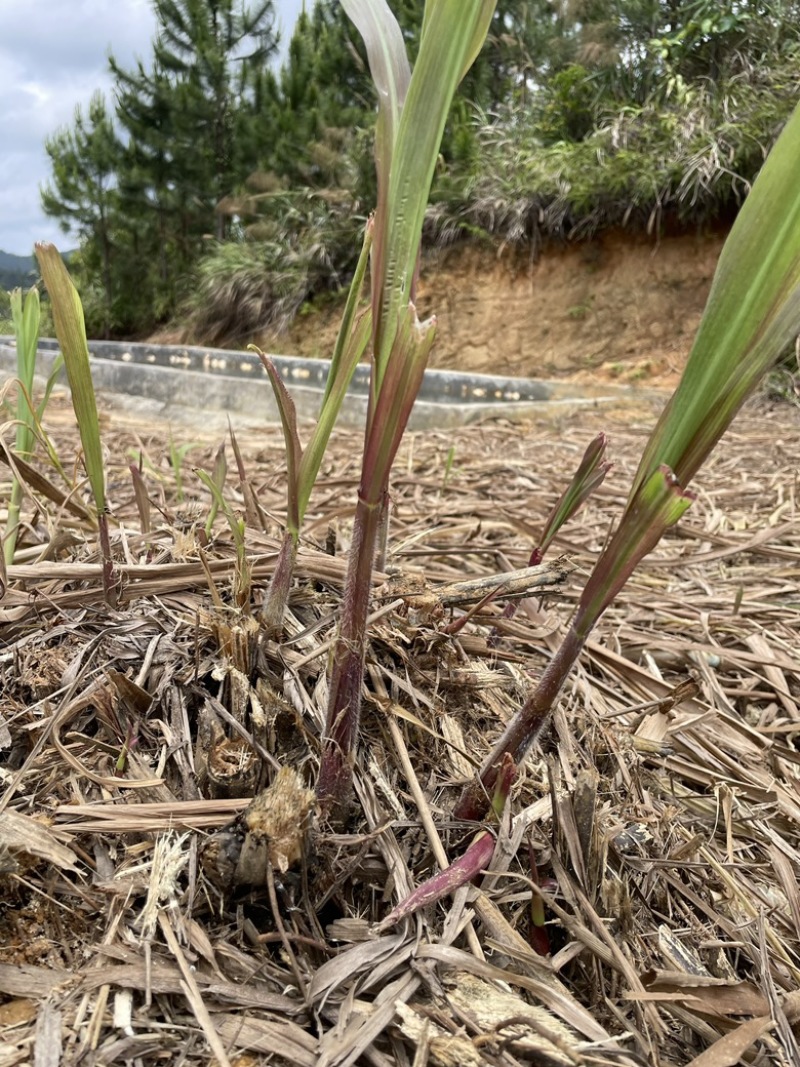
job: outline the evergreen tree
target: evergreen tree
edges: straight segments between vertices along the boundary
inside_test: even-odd
[[[241,182],[247,174],[249,168],[263,168],[274,155],[275,137],[280,109],[278,80],[272,65],[262,65],[252,64],[242,70],[241,96],[234,117],[234,144],[236,152],[237,166],[236,182]]]
[[[310,13],[304,9],[297,22],[279,82],[280,106],[276,118],[272,156],[269,166],[291,184],[316,185],[355,179],[359,199],[370,205],[375,192],[370,137],[366,135],[374,121],[376,103],[362,40],[338,0],[317,0]],[[472,158],[476,110],[489,111],[507,102],[512,97],[523,98],[542,67],[552,60],[552,41],[562,22],[550,0],[499,0],[487,43],[458,92],[441,150],[444,162],[466,167]],[[392,0],[391,6],[405,37],[412,62],[416,56],[425,0]],[[347,158],[336,163],[336,130],[348,132],[341,139]]]
[[[176,156],[178,99],[176,88],[164,72],[155,66],[148,72],[140,61],[135,71],[121,70],[112,58],[111,65],[116,80],[117,114],[128,139],[119,167],[119,197],[124,226],[119,238],[126,246],[126,272],[141,279],[130,295],[126,317],[138,322],[147,309],[137,306],[140,300],[154,304],[152,311],[156,319],[175,302],[178,279],[190,266],[189,250],[176,238],[184,227],[180,206],[185,197],[180,168],[180,150]]]
[[[359,35],[339,3],[328,0],[316,4],[310,14],[304,9],[298,17],[278,83],[279,107],[275,115],[272,149],[269,159],[262,160],[288,184],[316,187],[346,181],[346,176],[330,148],[337,140],[336,131],[346,131],[351,139],[353,129],[372,126],[374,109],[374,93]]]
[[[110,66],[117,81],[119,118],[135,147],[131,162],[136,182],[150,181],[151,197],[158,197],[165,212],[179,211],[178,237],[185,245],[205,233],[224,238],[225,217],[215,211],[217,204],[242,179],[242,172],[257,161],[241,157],[237,113],[246,108],[245,99],[277,48],[273,0],[258,0],[254,8],[231,0],[154,0],[159,32],[154,44],[152,70],[146,70],[140,62],[136,71],[127,72],[112,57]],[[182,204],[167,206],[165,194],[179,187]]]
[[[253,131],[264,122],[256,109],[269,94],[269,79],[263,73],[277,46],[272,0],[260,0],[252,7],[239,0],[155,0],[158,29],[150,67],[141,62],[127,71],[112,57],[109,63],[116,82],[117,116],[128,141],[119,169],[119,196],[125,225],[120,237],[126,245],[126,273],[139,281],[131,288],[126,318],[142,324],[163,319],[174,311],[183,295],[208,237],[225,238],[228,216],[217,208],[225,196],[258,164],[258,139]]]
[[[208,237],[224,238],[229,216],[218,210],[219,202],[257,166],[265,143],[263,106],[275,97],[275,81],[265,71],[277,47],[272,0],[154,0],[158,28],[151,61],[126,70],[112,57],[109,64],[115,81],[117,131],[101,97],[93,98],[87,118],[77,112],[74,125],[48,139],[47,146],[53,165],[53,180],[42,192],[44,209],[78,237],[82,249],[76,259],[91,306],[95,274],[102,278],[104,315],[101,330],[146,331],[175,311]]]
[[[113,294],[113,253],[112,230],[118,197],[116,176],[122,149],[102,93],[97,92],[91,97],[86,116],[78,106],[72,127],[61,129],[45,140],[45,149],[52,164],[52,181],[41,187],[42,206],[46,214],[57,219],[63,232],[76,236],[81,245],[91,245],[94,259],[101,280],[103,313],[100,328],[105,336],[111,328]]]

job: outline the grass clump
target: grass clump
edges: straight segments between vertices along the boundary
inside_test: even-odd
[[[477,4],[468,20],[456,0],[442,0],[426,9],[416,67],[412,75],[401,29],[381,0],[366,4],[348,0],[344,3],[363,36],[380,103],[376,132],[377,204],[351,290],[318,423],[306,449],[301,445],[293,403],[270,359],[261,354],[280,408],[287,456],[287,528],[262,615],[268,637],[279,637],[291,586],[304,515],[347,384],[362,353],[369,347],[372,359],[370,390],[350,553],[337,636],[332,648],[317,795],[321,813],[342,820],[350,802],[354,761],[359,739],[372,575],[380,542],[388,525],[390,475],[435,337],[435,319],[420,323],[415,306],[422,229],[442,135],[454,90],[480,49],[494,11],[494,3]],[[794,111],[740,213],[719,262],[705,314],[680,384],[646,446],[619,526],[593,569],[565,639],[454,810],[459,819],[480,819],[492,802],[501,772],[511,783],[516,768],[548,720],[567,677],[597,623],[641,561],[683,515],[694,499],[687,487],[743,403],[800,330],[800,197],[795,180],[800,148],[800,109]],[[113,593],[97,421],[79,303],[56,251],[45,246],[37,251],[52,297],[100,525],[107,597]],[[606,476],[605,441],[599,439],[591,447],[529,561],[535,568],[555,532]],[[222,495],[223,471],[203,478],[214,494],[204,538],[208,542],[217,508],[224,509],[236,543],[239,571],[248,575],[236,596],[243,608],[251,590],[243,529]],[[368,258],[370,266],[370,308],[359,311]]]
[[[343,288],[351,279],[357,263],[358,236],[366,221],[357,204],[345,190],[303,188],[294,190],[272,189],[258,193],[270,176],[255,174],[248,180],[252,189],[242,196],[226,198],[221,209],[242,219],[237,239],[215,244],[201,259],[197,272],[197,286],[186,306],[189,332],[211,345],[239,345],[284,332],[309,298]]]

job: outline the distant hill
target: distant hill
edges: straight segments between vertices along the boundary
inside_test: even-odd
[[[18,287],[28,287],[38,278],[38,270],[33,256],[21,256],[8,253],[0,250],[0,289],[8,290]]]

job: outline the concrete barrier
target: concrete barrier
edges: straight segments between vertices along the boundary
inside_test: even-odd
[[[168,418],[184,410],[232,413],[269,423],[280,420],[272,390],[259,359],[253,353],[210,349],[194,346],[171,346],[93,341],[89,343],[95,389],[101,394],[108,391],[118,398],[139,397],[157,405],[160,417]],[[631,388],[605,385],[590,387],[562,382],[427,370],[409,425],[411,429],[445,428],[497,417],[523,419],[542,412],[542,406],[574,406],[619,403],[633,394]],[[272,356],[293,398],[300,420],[316,419],[330,366],[327,360]],[[369,364],[361,364],[356,370],[339,418],[341,425],[362,426],[369,392]],[[58,351],[57,340],[41,339],[37,374],[48,378]],[[5,377],[15,373],[16,361],[13,338],[0,336],[0,367]],[[636,390],[639,399],[657,395],[652,391]]]

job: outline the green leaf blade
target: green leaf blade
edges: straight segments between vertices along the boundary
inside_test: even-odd
[[[622,589],[638,564],[658,543],[666,531],[677,523],[694,501],[694,495],[682,489],[674,475],[668,468],[662,466],[642,485],[628,505],[612,538],[595,565],[581,597],[573,626],[581,641],[585,639],[599,618]]]
[[[56,333],[63,356],[84,455],[85,466],[98,512],[102,514],[106,510],[105,481],[97,406],[91,374],[88,346],[81,302],[60,254],[54,244],[36,243],[35,250],[42,276],[51,300]]]
[[[738,216],[723,249],[699,331],[680,382],[646,447],[633,485],[631,498],[660,464],[669,466],[683,485],[687,485],[765,373],[800,331],[800,105],[793,113],[768,158]]]

